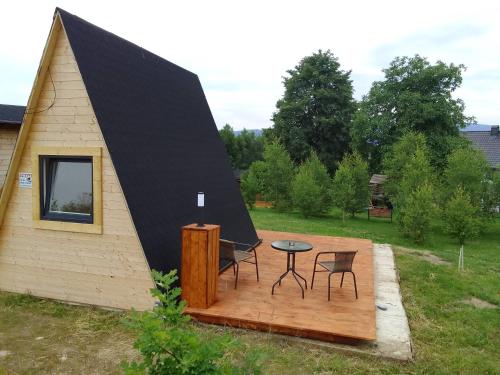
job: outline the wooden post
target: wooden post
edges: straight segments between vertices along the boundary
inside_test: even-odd
[[[195,223],[182,227],[182,249],[181,278],[182,298],[187,302],[187,306],[197,308],[207,308],[215,302],[217,289],[217,283],[219,271],[219,249],[220,229],[220,225],[205,225],[199,228]]]

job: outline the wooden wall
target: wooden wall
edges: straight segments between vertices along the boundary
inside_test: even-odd
[[[58,32],[56,45],[51,57],[50,70],[53,82],[47,74],[35,111],[43,111],[34,116],[8,205],[3,223],[0,229],[0,290],[25,293],[67,301],[116,308],[135,308],[141,310],[151,308],[155,302],[148,292],[153,286],[150,271],[128,210],[121,187],[93,111],[72,51],[63,29]],[[18,172],[31,172],[31,149],[35,146],[86,147],[102,147],[103,235],[39,229],[33,228],[32,211],[32,192],[30,188],[19,188]],[[54,103],[54,86],[58,93]]]
[[[19,125],[0,125],[0,190],[4,183],[5,178],[9,165],[19,131]]]

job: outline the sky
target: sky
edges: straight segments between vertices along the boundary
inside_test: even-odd
[[[227,1],[183,1],[45,0],[0,1],[0,103],[26,105],[56,6],[87,20],[197,74],[200,79],[217,125],[221,129],[227,122],[235,129],[258,129],[272,126],[271,118],[277,101],[284,93],[282,81],[288,70],[294,68],[302,58],[320,49],[331,50],[338,59],[342,69],[350,71],[357,101],[367,94],[373,81],[384,79],[382,71],[397,56],[420,54],[433,63],[439,60],[448,63],[464,64],[467,68],[463,76],[463,85],[454,94],[465,101],[467,115],[474,116],[481,124],[500,124],[500,3],[493,1],[383,1],[281,1],[277,0]]]

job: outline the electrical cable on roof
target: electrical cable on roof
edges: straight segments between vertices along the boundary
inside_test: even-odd
[[[47,111],[53,107],[55,103],[57,96],[56,88],[50,72],[50,70],[48,67],[47,71],[49,75],[50,80],[53,87],[54,95],[54,97],[51,104],[46,108],[41,110],[36,111],[28,109],[26,109],[25,114],[36,114],[41,113]]]

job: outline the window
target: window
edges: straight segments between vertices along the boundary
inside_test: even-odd
[[[88,223],[93,223],[92,167],[92,158],[88,157],[84,158],[65,157],[65,158],[58,157],[40,156],[40,175],[41,219]]]
[[[34,228],[51,230],[102,234],[102,172],[101,157],[102,151],[100,147],[36,147],[32,148],[32,170],[33,224]]]

